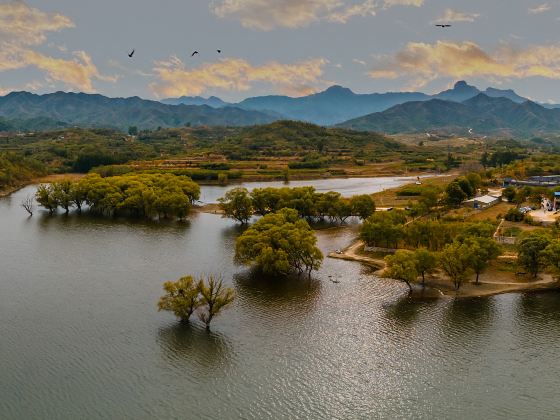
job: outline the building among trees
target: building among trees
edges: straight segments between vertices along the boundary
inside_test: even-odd
[[[464,201],[463,203],[465,207],[477,209],[483,209],[491,207],[501,202],[501,197],[490,195],[485,195],[483,196],[477,197]]]

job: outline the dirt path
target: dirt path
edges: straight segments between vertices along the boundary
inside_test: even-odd
[[[526,282],[510,280],[518,280],[512,272],[511,274],[490,272],[486,275],[496,278],[503,278],[503,281],[482,280],[477,284],[474,283],[474,275],[470,281],[464,283],[459,291],[455,290],[452,283],[440,272],[425,281],[427,287],[439,291],[441,295],[452,297],[475,297],[490,296],[505,293],[560,289],[560,281],[556,279],[550,274],[542,274],[542,278],[535,281]],[[358,253],[365,243],[359,240],[340,252],[332,252],[327,256],[331,258],[340,259],[359,262],[375,268],[377,271],[374,273],[382,278],[386,265],[383,259],[374,258]],[[422,288],[414,291],[421,294]]]

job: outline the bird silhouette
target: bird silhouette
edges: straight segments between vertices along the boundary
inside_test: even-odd
[[[449,24],[436,24],[435,26],[437,27],[446,28],[453,26]]]
[[[194,51],[191,55],[191,57],[195,56],[196,55],[200,53],[198,51]]]
[[[218,54],[221,54],[222,52],[223,51],[219,49],[217,50],[216,50]]]
[[[132,58],[135,52],[134,48],[128,55],[130,59],[131,58]]]

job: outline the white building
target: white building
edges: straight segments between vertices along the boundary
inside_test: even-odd
[[[483,195],[485,196],[476,197],[465,201],[463,204],[465,207],[477,209],[484,209],[495,205],[501,202],[501,197],[489,195]]]

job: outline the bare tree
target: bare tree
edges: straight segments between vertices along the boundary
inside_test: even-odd
[[[28,212],[30,216],[33,216],[33,214],[35,207],[34,201],[34,197],[32,194],[28,194],[22,201],[20,205]]]

